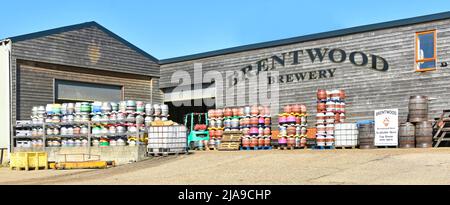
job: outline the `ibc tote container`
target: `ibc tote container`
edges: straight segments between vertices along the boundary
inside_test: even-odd
[[[357,146],[358,144],[358,129],[356,123],[339,123],[335,125],[335,146],[338,147],[350,147]]]
[[[177,126],[158,126],[148,127],[148,143],[147,147],[152,151],[149,152],[166,152],[170,153],[185,152],[187,148],[187,144],[186,127],[181,125]]]

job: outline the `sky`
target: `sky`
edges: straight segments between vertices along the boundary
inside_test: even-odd
[[[336,1],[328,0],[223,0],[192,0],[188,1],[164,0],[157,1],[149,0],[49,0],[32,1],[28,0],[14,0],[2,5],[0,16],[3,20],[0,29],[0,39],[75,24],[91,21],[95,21],[158,59],[164,59],[238,46],[304,35],[363,25],[436,13],[450,11],[450,0],[340,0]]]

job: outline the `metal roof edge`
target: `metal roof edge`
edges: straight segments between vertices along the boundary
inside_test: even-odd
[[[241,52],[254,50],[273,47],[287,45],[304,42],[323,39],[359,33],[377,30],[386,29],[394,27],[405,26],[413,24],[423,23],[432,21],[448,19],[450,18],[450,11],[415,17],[372,24],[360,26],[353,27],[331,31],[312,34],[278,40],[264,42],[240,46],[217,50],[184,56],[165,59],[159,61],[160,65],[182,62],[183,61],[195,60],[210,57]]]
[[[14,42],[18,42],[32,39],[60,33],[74,30],[93,26],[97,23],[93,21],[90,22],[86,22],[78,24],[61,27],[56,28],[47,30],[30,33],[12,37],[8,38],[10,39]]]

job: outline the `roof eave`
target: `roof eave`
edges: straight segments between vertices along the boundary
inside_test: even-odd
[[[366,25],[348,28],[325,32],[278,40],[240,46],[224,49],[189,55],[161,60],[159,61],[161,65],[181,62],[186,61],[195,60],[222,55],[235,53],[254,50],[287,45],[298,43],[329,38],[342,36],[349,35],[357,33],[367,32],[384,29],[428,22],[440,20],[450,19],[450,12],[443,12],[440,13],[404,19],[385,22]]]

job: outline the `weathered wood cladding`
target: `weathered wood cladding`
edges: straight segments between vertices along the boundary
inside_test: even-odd
[[[18,59],[42,62],[95,69],[109,71],[145,75],[159,77],[159,67],[158,62],[154,62],[110,36],[95,26],[75,30],[17,42],[13,42],[13,54]]]
[[[152,86],[151,93],[152,91],[151,98],[151,103],[163,103],[163,100],[164,96],[163,92],[160,88],[159,85],[160,83],[159,78],[152,78],[151,84],[152,82]]]
[[[44,67],[38,67],[29,63],[25,63],[18,66],[18,79],[20,83],[17,86],[17,105],[18,119],[28,119],[31,114],[31,110],[32,106],[43,105],[54,102],[54,79],[68,80],[82,82],[118,85],[123,87],[123,94],[124,100],[132,99],[135,100],[140,100],[148,102],[152,102],[151,94],[152,90],[150,77],[145,77],[148,79],[138,78],[132,78],[129,76],[124,75],[107,73],[100,71],[72,68],[72,72],[64,69],[51,69]]]
[[[342,63],[333,63],[327,60],[320,63],[312,63],[307,55],[300,55],[300,65],[287,65],[283,68],[276,69],[282,75],[304,72],[331,69],[336,68],[335,76],[330,78],[290,83],[282,83],[279,88],[280,106],[292,103],[305,103],[311,115],[316,115],[316,90],[320,88],[329,89],[345,89],[347,94],[347,110],[349,121],[373,118],[373,110],[384,108],[399,108],[401,121],[406,120],[409,96],[414,95],[425,95],[436,99],[430,102],[430,116],[437,117],[442,110],[450,108],[450,96],[444,94],[450,91],[450,69],[438,67],[436,71],[419,73],[415,71],[414,57],[415,41],[415,32],[437,29],[437,62],[450,62],[450,19],[367,32],[288,45],[229,54],[194,60],[161,65],[161,75],[160,84],[161,88],[177,86],[169,82],[173,73],[180,70],[189,72],[193,76],[193,63],[203,63],[203,72],[216,70],[222,72],[239,70],[262,59],[292,51],[316,48],[339,48],[348,52],[359,51],[380,56],[386,59],[389,64],[389,70],[385,72],[376,71],[366,67],[357,67],[346,61]],[[226,98],[235,98],[235,95],[229,95],[225,94]],[[248,91],[249,87],[254,88],[256,84],[246,85]],[[243,88],[237,88],[237,92],[244,92]]]

